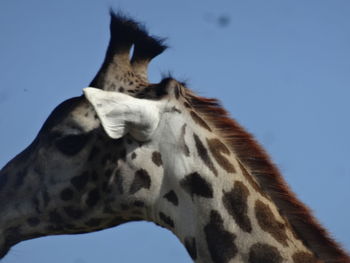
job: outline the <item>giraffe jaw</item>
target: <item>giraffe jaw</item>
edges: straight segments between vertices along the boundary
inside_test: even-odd
[[[11,244],[8,242],[6,242],[6,239],[2,232],[1,234],[0,239],[0,262],[2,258],[4,258],[9,251],[11,247],[12,246],[15,244]]]
[[[9,229],[8,230],[6,234],[2,232],[0,235],[0,262],[8,253],[11,249],[12,247],[21,242],[26,240],[36,238],[44,235],[37,233],[35,233],[27,235],[21,235],[23,234],[18,231],[18,228],[14,227]]]
[[[0,259],[1,259],[7,254],[10,249],[8,248],[1,248],[0,251]]]

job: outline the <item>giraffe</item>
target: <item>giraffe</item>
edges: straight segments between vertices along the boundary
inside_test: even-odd
[[[147,69],[149,62],[166,49],[162,39],[150,36],[137,22],[111,11],[111,37],[105,59],[99,71],[88,87],[83,90],[83,95],[65,101],[56,107],[46,121],[31,145],[7,164],[0,172],[0,258],[4,257],[11,247],[21,241],[48,235],[85,233],[117,226],[126,222],[144,220],[153,222],[172,231],[183,244],[193,261],[223,263],[229,262],[270,263],[291,262],[350,262],[349,257],[290,190],[277,169],[253,137],[231,118],[216,100],[198,96],[183,84],[170,76],[155,84],[148,82]],[[130,50],[133,45],[134,50],[130,59]]]

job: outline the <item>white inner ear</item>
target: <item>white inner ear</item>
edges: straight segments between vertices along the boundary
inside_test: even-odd
[[[135,98],[126,94],[113,91],[106,91],[99,89],[89,87],[84,89],[83,89],[85,96],[93,106],[101,122],[104,129],[109,136],[114,139],[120,138],[129,133],[137,140],[142,141],[146,141],[150,139],[158,125],[160,117],[160,102]]]

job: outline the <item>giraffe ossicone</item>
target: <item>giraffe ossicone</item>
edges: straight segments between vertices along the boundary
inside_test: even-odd
[[[84,95],[64,101],[52,112],[31,144],[0,170],[0,259],[6,255],[11,247],[24,240],[50,235],[87,233],[120,225],[126,222],[144,220],[153,222],[172,231],[184,245],[193,261],[200,263],[227,263],[231,262],[258,263],[314,263],[319,262],[350,263],[349,256],[333,239],[289,189],[278,170],[252,136],[233,120],[216,100],[198,96],[182,83],[172,78],[165,78],[158,83],[148,83],[147,70],[149,62],[166,49],[162,40],[152,37],[133,20],[111,12],[111,37],[104,62],[89,87],[84,89]],[[133,45],[133,55],[129,54]]]

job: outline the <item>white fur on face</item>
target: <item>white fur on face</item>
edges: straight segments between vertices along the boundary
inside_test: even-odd
[[[120,138],[129,133],[138,141],[146,141],[150,139],[158,125],[160,118],[160,113],[162,104],[161,102],[135,98],[126,94],[113,91],[106,91],[99,89],[87,87],[83,90],[86,97],[93,106],[100,120],[105,131],[111,138],[116,139]]]

